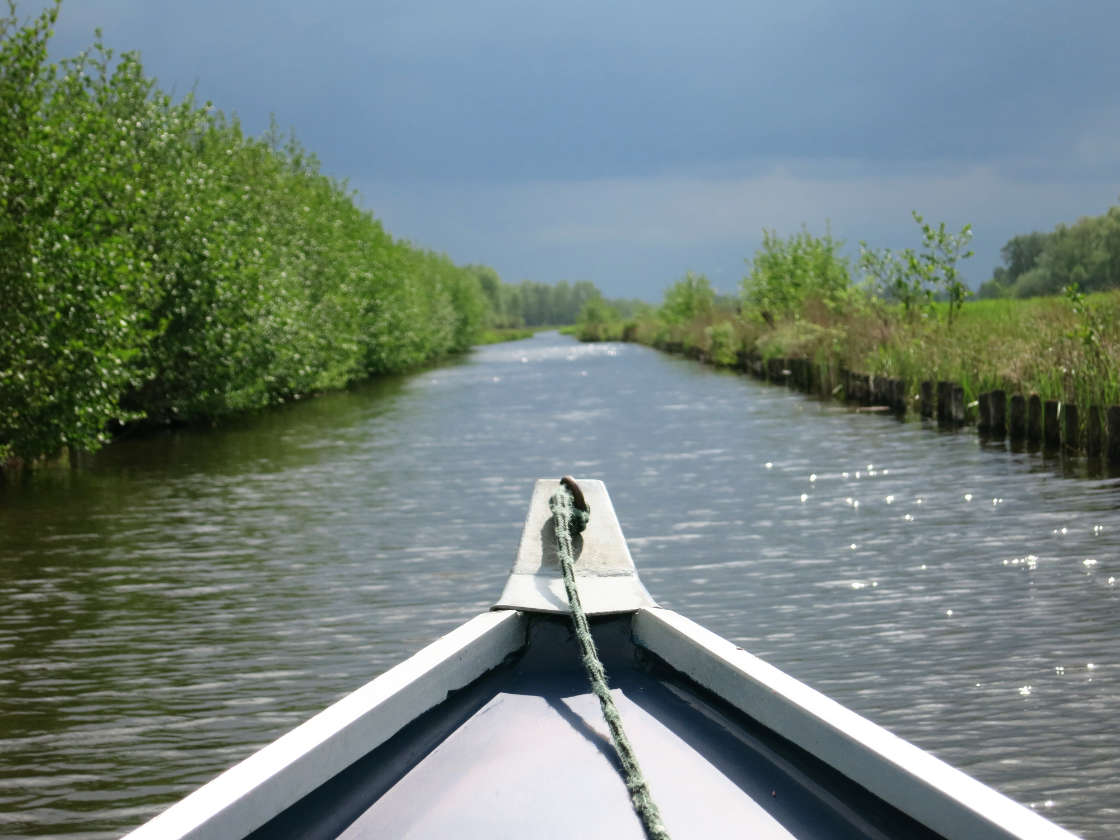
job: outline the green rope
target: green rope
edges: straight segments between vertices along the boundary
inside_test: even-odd
[[[596,696],[609,729],[615,751],[621,763],[624,780],[634,808],[641,820],[647,836],[653,840],[669,840],[669,835],[663,824],[657,807],[653,800],[633,749],[624,731],[621,718],[609,691],[605,669],[599,657],[576,586],[573,567],[574,561],[573,535],[584,531],[591,512],[575,507],[572,492],[563,484],[549,502],[554,519],[558,552],[575,632],[581,655],[593,692]]]

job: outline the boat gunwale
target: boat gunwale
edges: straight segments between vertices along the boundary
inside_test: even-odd
[[[449,693],[473,683],[526,645],[528,623],[524,613],[506,610],[480,613],[230,768],[129,833],[122,840],[227,840],[234,837],[245,837],[384,742],[414,719],[443,702]]]
[[[663,608],[641,608],[632,617],[633,642],[763,726],[811,754],[888,803],[945,837],[967,837],[971,840],[1077,840],[1077,836],[1021,804],[882,727],[679,613]]]

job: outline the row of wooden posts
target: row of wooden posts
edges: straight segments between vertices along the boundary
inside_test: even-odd
[[[1003,389],[980,394],[976,402],[965,404],[963,386],[949,381],[921,381],[915,394],[909,383],[897,378],[872,376],[826,365],[818,365],[806,359],[762,358],[743,354],[739,358],[741,368],[760,378],[782,383],[799,391],[843,399],[876,411],[889,412],[903,418],[913,405],[923,418],[935,419],[941,427],[954,428],[975,422],[979,435],[991,439],[1004,439],[1072,453],[1084,453],[1091,458],[1103,458],[1120,464],[1120,406],[1090,406],[1084,411],[1075,404],[1041,399],[1038,395],[1008,394]]]

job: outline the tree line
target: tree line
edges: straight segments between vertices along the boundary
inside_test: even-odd
[[[504,285],[490,268],[456,265],[448,257],[390,236],[343,182],[324,175],[315,156],[273,126],[263,137],[248,137],[237,120],[189,97],[176,102],[145,75],[137,53],[115,54],[99,41],[75,57],[51,64],[46,50],[60,2],[22,23],[11,0],[0,19],[0,463],[50,454],[65,445],[92,451],[129,423],[162,424],[216,417],[346,385],[372,375],[400,371],[471,346],[485,325],[573,321],[590,283],[552,291],[537,284]]]
[[[1066,287],[1075,286],[1083,291],[1094,292],[1120,288],[1120,206],[1112,206],[1103,215],[1084,217],[1070,225],[1060,224],[1050,233],[1034,232],[1013,237],[1001,249],[1002,264],[994,270],[992,278],[981,286],[977,296],[981,298],[1015,297],[1022,298],[1061,294]]]
[[[589,281],[582,281],[571,284],[566,281],[550,284],[525,280],[515,284],[502,282],[496,271],[488,267],[472,266],[487,299],[491,326],[500,329],[565,325],[575,324],[586,301],[602,296],[597,287]]]

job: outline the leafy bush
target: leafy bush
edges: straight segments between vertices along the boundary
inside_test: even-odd
[[[822,237],[814,237],[803,227],[801,232],[784,239],[771,230],[764,230],[762,245],[750,262],[750,270],[742,285],[743,301],[771,325],[781,318],[796,317],[810,298],[821,300],[833,308],[843,308],[852,297],[848,260],[838,254],[844,243],[833,239],[828,232]]]
[[[668,324],[684,324],[691,321],[709,319],[713,313],[715,306],[715,295],[705,275],[688,272],[685,277],[673,284],[665,293],[663,302],[659,312],[660,318]]]
[[[917,252],[908,248],[897,254],[887,249],[877,250],[869,249],[865,243],[860,243],[860,266],[867,272],[875,290],[883,299],[902,304],[905,315],[911,319],[921,310],[929,310],[938,288],[948,302],[948,321],[951,326],[965,299],[973,294],[962,281],[957,263],[974,255],[966,248],[972,237],[971,225],[966,224],[958,234],[950,233],[942,221],[936,228],[929,224],[916,211],[911,214],[923,233],[923,251]]]
[[[12,3],[0,21],[0,332],[0,460],[46,455],[65,445],[91,450],[116,426],[141,420],[158,423],[216,417],[412,366],[469,347],[491,316],[478,269],[458,268],[448,258],[391,238],[343,184],[320,174],[318,161],[293,139],[283,142],[275,126],[260,139],[246,137],[238,123],[188,97],[176,103],[147,78],[135,53],[115,55],[98,41],[80,56],[51,65],[46,46],[60,7],[58,2],[21,26]]]
[[[1087,292],[1101,291],[1120,287],[1120,206],[1113,206],[1100,216],[1084,217],[1071,225],[1060,224],[1050,233],[1035,232],[1013,237],[1000,250],[1005,265],[996,268],[992,279],[981,286],[979,297],[1029,297],[1061,294],[1064,288],[1072,284]]]

